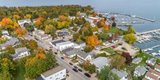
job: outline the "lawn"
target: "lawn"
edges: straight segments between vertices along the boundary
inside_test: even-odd
[[[24,76],[25,72],[24,65],[23,65],[19,62],[17,62],[16,68],[17,72],[16,70],[17,73],[15,77],[15,80],[25,80]]]
[[[102,51],[105,51],[111,54],[111,55],[117,53],[111,48],[103,48]]]

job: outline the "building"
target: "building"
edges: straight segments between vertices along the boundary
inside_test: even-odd
[[[27,23],[31,24],[32,23],[30,19],[26,19],[22,20],[18,20],[18,24],[23,28],[24,28],[24,24]]]
[[[104,57],[99,57],[91,61],[91,64],[94,64],[96,67],[97,71],[99,71],[105,67],[103,66],[109,66],[110,62],[110,60],[108,58]]]
[[[155,65],[155,70],[159,72],[160,72],[160,65],[156,64],[158,65]]]
[[[62,51],[68,48],[72,48],[75,44],[74,43],[70,41],[60,40],[55,40],[57,41],[52,41],[50,44],[56,49],[60,51]]]
[[[137,57],[139,58],[135,58],[131,61],[133,62],[131,63],[138,64],[142,61],[142,58]]]
[[[13,46],[18,42],[20,41],[16,38],[11,38],[11,39],[4,43],[5,44],[0,44],[0,49],[4,49],[8,46],[10,45]]]
[[[148,70],[143,66],[138,66],[135,68],[134,75],[135,76],[143,76]]]
[[[128,73],[126,71],[120,70],[120,71],[116,69],[112,69],[112,71],[111,69],[112,73],[116,74],[119,78],[121,80],[128,80]]]
[[[7,39],[11,39],[10,35],[9,37],[9,32],[6,30],[2,30],[2,37]]]
[[[61,66],[57,66],[56,68],[53,68],[41,74],[41,78],[43,78],[41,80],[65,80],[66,76],[66,72],[67,72],[65,68]],[[39,80],[41,79],[37,79]]]
[[[85,52],[79,49],[71,48],[67,48],[69,49],[66,49],[62,51],[65,55],[65,56],[69,58],[74,58],[72,57],[77,56],[79,58],[79,62],[82,62],[86,60],[91,60],[92,59],[92,55]]]
[[[12,54],[13,60],[20,59],[24,57],[31,55],[30,54],[29,50],[25,47],[21,48],[19,48],[15,49],[15,54],[13,56]]]
[[[45,32],[41,30],[36,30],[33,32],[33,36],[35,36],[38,40],[45,41],[52,41],[52,39],[51,35],[49,35],[45,34]]]
[[[84,42],[76,42],[74,48],[78,48],[83,49],[85,46],[86,48],[86,43]]]
[[[156,63],[156,59],[155,58],[151,58],[151,59],[146,60],[146,63],[151,66],[154,66]]]

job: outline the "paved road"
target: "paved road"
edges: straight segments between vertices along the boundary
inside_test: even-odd
[[[72,75],[70,79],[75,80],[89,80],[89,78],[87,78],[87,77],[83,75],[84,74],[79,72],[75,72],[72,70],[72,66],[71,66],[66,62],[62,60],[62,59],[57,56],[56,57],[57,61],[59,64],[60,65],[66,68],[71,74]]]
[[[57,55],[54,57],[56,57],[57,63],[60,63],[58,64],[64,67],[69,71],[70,75],[69,79],[67,80],[91,80],[89,78],[85,76],[83,72],[75,72],[71,69],[73,68],[71,65],[70,66],[68,62],[60,58],[62,57]],[[38,45],[43,48],[46,49],[47,49],[51,46],[49,44],[45,42],[36,40],[33,36],[28,35],[24,37],[26,38],[24,39],[29,39],[27,40],[34,39],[36,41],[37,41]],[[52,49],[53,51],[56,49]]]

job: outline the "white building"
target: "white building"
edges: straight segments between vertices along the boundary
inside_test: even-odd
[[[86,48],[86,43],[84,42],[78,42],[77,44],[76,42],[74,48],[78,48],[83,49],[85,46]]]
[[[25,19],[23,20],[18,20],[18,24],[23,28],[24,28],[24,24],[26,23],[30,23],[28,24],[32,23],[30,19]]]
[[[41,30],[36,30],[33,32],[33,36],[35,36],[38,40],[45,41],[52,41],[52,39],[51,35],[49,35],[45,34],[45,32]]]
[[[64,79],[65,80],[66,76],[66,69],[61,66],[58,66],[58,67],[51,69],[41,74],[42,79],[45,80],[60,80]]]
[[[74,43],[70,41],[58,40],[56,41],[54,41],[50,43],[54,48],[60,51],[65,50],[65,49],[73,47],[75,44]]]
[[[110,60],[108,58],[104,57],[99,57],[91,61],[91,64],[94,64],[96,67],[97,71],[99,71],[105,67],[103,66],[109,66],[110,62]]]
[[[6,42],[4,44],[0,44],[0,49],[4,49],[8,46],[10,45],[13,46],[20,41],[16,38],[12,38],[10,39]]]
[[[2,30],[2,37],[7,39],[11,39],[10,35],[9,37],[9,32],[6,30]]]
[[[25,47],[21,48],[19,48],[15,49],[15,53],[16,54],[12,55],[13,59],[14,60],[23,58],[30,55],[30,54],[29,50]]]

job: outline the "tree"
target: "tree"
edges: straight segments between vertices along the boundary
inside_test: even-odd
[[[49,24],[51,25],[46,25],[45,28],[45,33],[49,34],[54,33],[55,33],[56,29],[53,25]]]
[[[134,33],[133,34],[135,33],[135,30],[130,24],[127,31],[128,34]]]
[[[19,27],[19,28],[16,29],[15,32],[19,37],[21,37],[27,33],[27,30],[25,29],[23,29]]]
[[[40,75],[41,73],[56,66],[57,65],[56,60],[52,53],[45,53],[43,49],[39,48],[41,49],[37,49],[36,54],[26,60],[25,65],[25,69],[26,73],[25,71],[25,77],[29,79],[33,79]]]
[[[125,57],[122,56],[117,54],[118,55],[114,55],[111,59],[111,67],[113,68],[120,69],[124,68],[126,60]]]
[[[98,73],[98,80],[119,80],[119,77],[115,74],[112,73],[110,67],[106,66],[99,72]]]
[[[38,45],[36,41],[34,40],[30,40],[26,43],[29,43],[27,45],[29,49],[33,50],[38,48]]]
[[[12,54],[16,53],[15,52],[14,46],[13,48],[10,44],[8,47],[7,45],[6,51],[7,49],[7,53]]]
[[[89,71],[89,73],[93,73],[96,72],[96,66],[95,65],[90,63],[90,61],[86,60],[88,61],[84,61],[81,65],[85,70]]]
[[[3,18],[1,22],[1,26],[6,27],[8,25],[12,25],[13,23],[13,21],[9,18]]]
[[[94,47],[100,44],[100,41],[99,41],[97,36],[95,35],[91,35],[93,36],[88,36],[86,40],[87,45],[88,45],[92,47]]]
[[[124,39],[127,43],[132,44],[137,40],[136,36],[132,33],[128,34],[127,33],[124,37]]]
[[[32,17],[32,15],[30,14],[25,14],[27,15],[23,18],[27,19],[31,19]]]
[[[13,74],[13,71],[15,71],[15,67],[13,63],[10,59],[6,58],[2,58],[1,60],[0,58],[0,80],[12,80],[13,75],[12,77]]]

